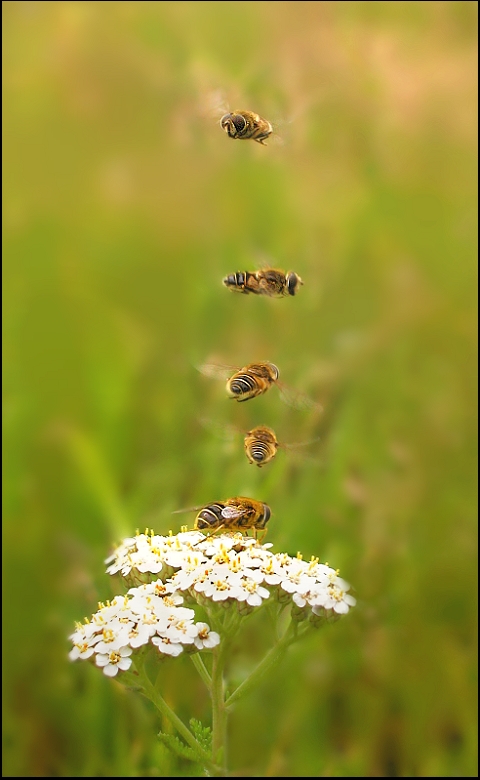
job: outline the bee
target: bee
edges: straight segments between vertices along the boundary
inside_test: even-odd
[[[211,364],[204,364],[198,367],[199,371],[207,376],[215,378],[227,378],[226,385],[226,392],[229,397],[239,402],[243,402],[266,393],[274,384],[278,387],[282,400],[287,404],[299,410],[313,409],[317,411],[324,410],[321,405],[300,392],[291,390],[278,381],[279,375],[279,370],[275,364],[268,362],[250,363],[244,367],[226,366]]]
[[[256,464],[259,468],[272,460],[276,456],[279,445],[275,432],[270,427],[260,425],[254,428],[246,433],[244,440],[244,450],[247,458],[251,464]]]
[[[303,282],[300,276],[292,271],[285,272],[281,270],[270,267],[265,267],[255,272],[241,271],[229,275],[223,279],[223,283],[228,289],[245,294],[251,293],[276,298],[286,297],[287,295],[294,296]]]
[[[262,539],[266,532],[266,525],[271,515],[271,510],[268,505],[257,500],[245,497],[235,497],[224,500],[186,509],[176,510],[175,514],[190,511],[197,511],[193,530],[208,531],[215,534],[223,529],[230,531],[253,531],[255,538],[258,530],[263,531]]]
[[[254,112],[245,110],[236,110],[229,113],[224,114],[220,120],[220,125],[229,137],[237,139],[251,139],[263,145],[266,145],[265,140],[273,133],[273,127],[271,123]]]
[[[278,381],[279,371],[275,364],[267,362],[265,363],[251,363],[235,372],[232,376],[228,378],[226,385],[227,394],[239,402],[243,402],[263,394]]]
[[[245,431],[232,425],[222,425],[203,417],[200,421],[203,425],[225,440],[231,440],[237,434],[241,434],[244,439],[244,450],[249,463],[261,467],[272,461],[276,456],[279,449],[286,450],[291,450],[309,445],[319,440],[319,437],[308,441],[296,443],[287,443],[279,441],[274,430],[268,426],[262,425],[256,426],[249,431]]]
[[[244,435],[244,450],[247,458],[251,464],[261,467],[268,463],[274,459],[279,449],[283,449],[287,450],[308,445],[318,441],[319,437],[309,441],[289,444],[279,441],[273,429],[263,425],[258,425]]]

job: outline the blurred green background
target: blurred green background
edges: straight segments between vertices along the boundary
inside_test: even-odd
[[[349,616],[292,650],[280,670],[237,706],[231,721],[231,767],[238,776],[477,776],[476,668],[477,428],[477,3],[465,2],[3,2],[3,17],[4,481],[3,578],[4,776],[159,776],[190,772],[155,742],[160,723],[150,705],[88,665],[66,661],[72,625],[120,589],[104,572],[104,559],[118,540],[148,526],[163,534],[194,517],[170,514],[175,509],[243,493],[272,506],[268,538],[275,551],[316,555],[338,568],[353,587],[359,603]],[[324,403],[321,416],[287,407],[276,390],[242,406],[227,400],[222,382],[203,377],[195,366],[212,360],[241,366],[258,359],[276,362],[285,383]],[[270,424],[285,443],[320,438],[301,459],[282,453],[262,471],[247,464],[240,439],[227,443],[199,423],[203,416],[220,425]],[[295,299],[274,300],[236,296],[221,286],[222,276],[240,269],[254,270],[263,256],[300,274],[305,283]],[[164,696],[181,716],[208,719],[208,703],[187,657],[166,664]],[[277,124],[279,143],[235,142],[222,133],[214,107],[221,97],[229,108],[251,108]],[[234,661],[242,668],[258,657],[255,633]]]

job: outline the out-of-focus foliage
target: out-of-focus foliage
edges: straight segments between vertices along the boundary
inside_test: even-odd
[[[477,772],[476,672],[477,348],[476,210],[477,3],[461,2],[3,2],[3,10],[4,596],[4,776],[150,776],[188,773],[154,736],[163,725],[145,702],[87,664],[68,664],[66,637],[80,619],[117,591],[102,563],[114,542],[146,525],[164,533],[186,521],[172,510],[243,493],[267,502],[273,507],[268,538],[276,550],[320,556],[354,585],[359,605],[348,617],[292,652],[281,669],[234,710],[230,743],[232,770],[240,776],[476,776]],[[321,417],[283,405],[276,389],[242,406],[227,399],[222,383],[202,377],[195,366],[214,360],[238,365],[267,359],[279,365],[282,380],[323,402]],[[199,424],[200,417],[238,426],[271,425],[285,442],[321,438],[304,459],[283,454],[261,471],[247,463],[240,442],[226,443]],[[222,277],[239,269],[254,269],[265,255],[306,282],[295,299],[275,300],[237,296],[221,286]],[[182,717],[208,720],[208,702],[187,657],[166,662],[163,695]],[[277,124],[282,143],[258,144],[227,139],[211,107],[218,95],[231,108],[251,108]],[[240,670],[254,662],[263,629],[257,625],[244,651],[232,660]]]

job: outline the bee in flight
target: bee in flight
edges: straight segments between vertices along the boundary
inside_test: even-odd
[[[247,432],[244,437],[244,448],[246,456],[250,463],[261,467],[273,460],[275,457],[279,448],[287,449],[304,446],[311,443],[319,439],[293,444],[287,444],[283,442],[279,442],[275,433],[272,429],[267,426],[259,425]]]
[[[236,110],[229,113],[224,114],[220,120],[220,125],[229,137],[237,139],[251,139],[263,145],[266,145],[265,140],[273,133],[273,127],[271,123],[254,112],[245,110]]]
[[[274,430],[268,426],[260,425],[256,426],[249,431],[245,431],[233,425],[224,425],[213,421],[207,418],[201,418],[200,422],[205,427],[213,431],[216,435],[225,440],[232,440],[236,434],[242,435],[244,439],[244,448],[245,454],[250,464],[254,464],[261,467],[272,461],[276,456],[279,449],[287,451],[306,446],[318,441],[320,437],[307,441],[296,443],[287,443],[279,441]]]
[[[281,270],[270,267],[264,267],[255,272],[241,271],[229,275],[223,279],[223,283],[228,289],[245,294],[250,294],[265,295],[269,297],[280,298],[288,295],[294,296],[298,291],[303,282],[300,276],[292,271],[285,272]]]
[[[282,400],[289,405],[300,410],[311,409],[322,411],[322,406],[298,391],[291,390],[278,381],[279,375],[279,370],[275,364],[268,362],[250,363],[244,367],[226,366],[214,364],[204,364],[199,367],[199,371],[207,376],[215,378],[226,378],[226,392],[229,397],[241,402],[257,397],[267,392],[273,385],[277,385]]]
[[[266,504],[254,499],[243,497],[234,497],[225,500],[187,509],[176,510],[175,514],[190,511],[197,511],[193,530],[208,531],[215,534],[223,529],[236,532],[252,530],[256,539],[257,530],[263,531],[262,539],[266,533],[266,525],[271,515],[270,507]]]

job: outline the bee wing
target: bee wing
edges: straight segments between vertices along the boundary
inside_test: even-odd
[[[286,142],[285,131],[283,127],[279,133],[279,123],[273,121],[273,132],[268,140],[272,142],[275,146],[282,147],[286,145],[287,141]]]
[[[323,412],[323,406],[300,391],[294,390],[282,384],[277,381],[277,385],[282,399],[286,404],[301,411],[311,410],[319,413]]]
[[[223,518],[230,519],[234,519],[240,517],[245,513],[245,509],[240,506],[236,506],[228,505],[230,506],[225,506],[222,510],[221,514]]]
[[[243,432],[232,425],[219,423],[209,418],[200,417],[200,422],[203,426],[211,431],[217,436],[225,441],[232,441],[236,436]]]
[[[236,371],[240,369],[236,366],[232,366],[219,364],[206,363],[196,366],[197,370],[204,375],[210,378],[227,379]]]
[[[193,512],[193,511],[197,512],[205,508],[209,504],[205,504],[203,505],[202,505],[175,510],[171,513],[173,514],[182,513]]]
[[[219,89],[210,89],[208,90],[201,90],[199,98],[199,104],[202,115],[219,121],[221,117],[230,110],[226,97],[223,91]]]
[[[270,115],[263,117],[269,121],[272,127],[272,133],[267,140],[267,144],[271,143],[276,146],[283,147],[288,143],[290,132],[291,134],[290,126],[294,120],[292,118],[288,119],[283,117],[274,116]]]
[[[295,443],[279,443],[279,447],[286,452],[286,456],[294,462],[304,464],[311,464],[317,466],[323,467],[324,463],[322,459],[314,455],[307,453],[303,448],[320,440],[322,437],[317,437],[308,441]]]
[[[294,449],[308,446],[320,440],[321,437],[316,437],[313,439],[302,442],[292,443],[281,443],[278,445],[286,449]]]

